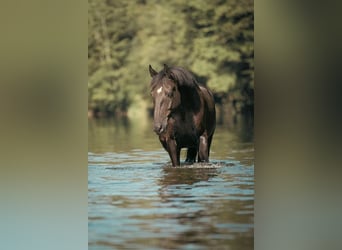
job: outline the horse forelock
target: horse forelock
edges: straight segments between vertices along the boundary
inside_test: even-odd
[[[151,85],[151,90],[153,91],[156,87],[158,85],[161,83],[162,83],[163,76],[159,73],[157,75],[152,78]]]

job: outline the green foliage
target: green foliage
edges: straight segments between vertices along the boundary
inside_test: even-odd
[[[88,82],[89,98],[89,109],[110,113],[121,111],[126,111],[130,104],[140,96],[145,99],[149,98],[149,88],[150,77],[148,71],[148,64],[159,70],[163,64],[182,66],[190,70],[206,82],[213,92],[222,96],[232,93],[250,104],[253,103],[254,75],[254,19],[253,0],[177,0],[173,1],[161,0],[136,0],[132,1],[120,0],[89,0],[88,64],[89,78]]]
[[[194,72],[208,79],[208,86],[215,92],[227,92],[238,87],[239,81],[248,81],[249,83],[253,81],[253,67],[252,63],[254,55],[254,34],[253,36],[254,25],[253,2],[248,0],[212,1],[198,1],[194,0],[188,2],[185,11],[189,12],[188,19],[194,32],[193,43],[192,63],[191,67]],[[245,75],[241,72],[248,68],[250,71],[244,71]]]

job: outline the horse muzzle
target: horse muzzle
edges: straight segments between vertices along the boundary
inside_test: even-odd
[[[159,135],[163,133],[166,129],[166,126],[161,125],[163,124],[157,123],[155,124],[154,125],[154,129],[153,129],[155,133]]]

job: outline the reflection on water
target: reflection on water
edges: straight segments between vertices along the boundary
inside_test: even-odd
[[[209,164],[197,164],[175,168],[171,167],[168,155],[161,147],[151,128],[151,120],[137,121],[132,120],[120,121],[107,120],[95,121],[89,121],[88,188],[88,213],[89,249],[253,249],[254,213],[254,152],[253,135],[249,128],[247,136],[241,124],[232,128],[223,125],[218,127],[214,136],[211,155]]]

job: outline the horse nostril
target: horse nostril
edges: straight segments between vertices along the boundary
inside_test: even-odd
[[[154,129],[153,129],[155,133],[160,134],[164,132],[165,131],[165,127],[161,124],[156,124],[155,126],[154,124]]]
[[[154,132],[159,133],[161,133],[163,129],[162,128],[161,123],[160,125],[158,124],[154,126]]]

